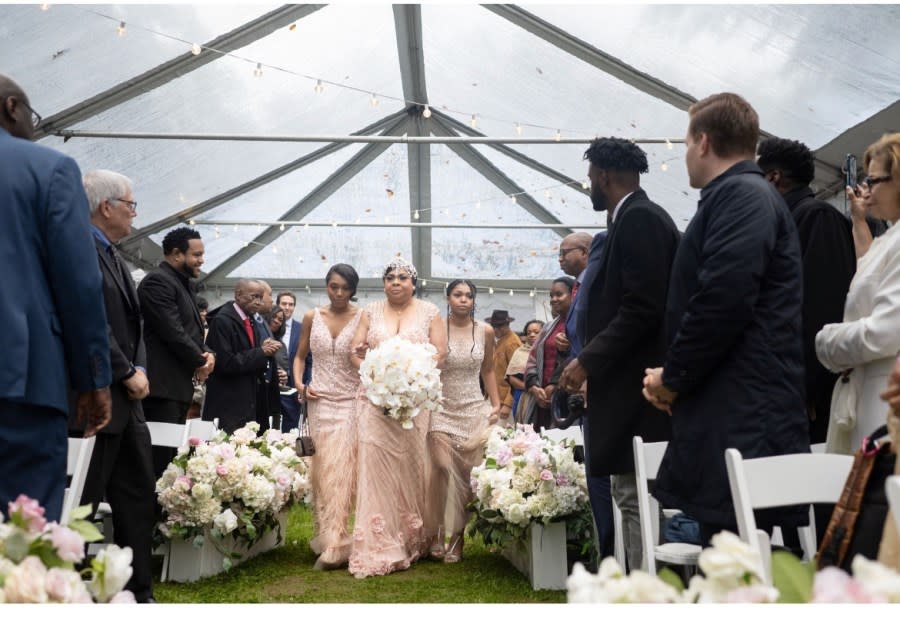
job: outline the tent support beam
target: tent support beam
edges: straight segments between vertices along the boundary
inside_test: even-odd
[[[301,220],[389,148],[389,144],[371,144],[363,149],[283,215],[279,220]],[[227,259],[201,280],[205,282],[226,276],[259,252],[263,248],[283,234],[279,227],[270,226],[257,236],[242,249]],[[386,129],[383,133],[396,135],[407,132],[410,122],[406,115]]]
[[[124,81],[109,89],[45,119],[34,135],[36,141],[60,129],[69,127],[152,90],[222,57],[222,53],[226,53],[239,49],[267,36],[278,29],[288,25],[322,8],[327,5],[304,4],[300,5],[284,5],[202,45],[204,50],[197,56],[189,51],[138,76]]]
[[[552,225],[561,225],[560,221],[542,205],[470,145],[449,144],[450,148],[473,168],[507,195],[516,195],[518,205],[541,222]],[[438,135],[454,135],[454,130],[444,125],[440,119],[433,116],[431,120],[434,133]],[[563,226],[556,226],[551,229],[561,237],[571,234],[572,230]]]

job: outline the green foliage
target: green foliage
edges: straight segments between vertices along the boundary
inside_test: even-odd
[[[795,556],[785,551],[774,551],[772,555],[772,569],[774,586],[780,591],[778,603],[807,603],[811,600],[815,571],[815,566],[811,563],[802,562]]]

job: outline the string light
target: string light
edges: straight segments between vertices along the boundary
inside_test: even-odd
[[[189,221],[189,225],[191,226],[195,226],[196,225],[196,221],[194,219],[190,219]]]
[[[514,296],[514,292],[511,288],[509,291],[509,296]]]
[[[253,75],[258,78],[262,76],[263,74],[262,65],[261,63],[257,63],[255,70]]]
[[[529,297],[534,298],[536,293],[534,289],[532,289],[529,293]]]
[[[666,145],[668,150],[672,150],[673,149],[673,145],[669,139],[666,139]]]
[[[472,114],[470,122],[470,126],[474,129],[477,128],[477,119],[475,114]]]
[[[669,167],[668,168],[668,163],[664,162],[663,162],[660,167],[663,172],[667,171]]]
[[[523,132],[523,129],[520,123],[517,122],[515,125],[515,129],[518,136],[522,136]]]
[[[279,230],[283,232],[285,229],[285,225],[282,223],[279,228]]]
[[[123,21],[121,21],[118,26],[117,31],[119,37],[123,37],[125,35],[126,31],[126,23]]]
[[[488,295],[492,295],[494,294],[494,290],[493,287],[489,287],[488,293],[490,294]]]
[[[561,140],[561,132],[558,128],[557,131],[555,135],[555,140],[556,142],[560,142]]]
[[[431,117],[432,116],[432,112],[429,106],[426,104],[423,110],[422,115],[423,117],[427,119]]]
[[[590,188],[590,184],[589,181],[583,181],[581,185],[582,187],[582,189],[587,190]]]
[[[379,101],[375,93],[372,93],[371,96],[370,102],[372,106],[372,107],[376,107],[379,105]]]
[[[214,228],[215,238],[218,239],[220,238],[220,234],[218,226],[215,226]]]
[[[202,47],[197,43],[193,43],[191,47],[191,53],[196,56],[202,53]]]
[[[322,81],[323,80],[317,80],[317,82],[314,88],[314,89],[317,94],[321,94],[324,90],[324,85]]]
[[[236,223],[233,227],[233,231],[236,232],[237,232],[239,227]]]
[[[278,252],[277,246],[273,245],[272,248],[272,250],[273,254],[277,254]]]
[[[307,293],[311,293],[311,288],[308,283],[305,288],[305,289]]]
[[[424,278],[421,282],[422,287],[425,288],[423,287],[427,286],[427,280],[425,279]]]
[[[419,210],[415,210],[413,216],[414,220],[419,220],[420,217]]]
[[[510,199],[513,204],[517,203],[517,199],[515,195],[510,195]]]
[[[41,4],[40,7],[41,11],[45,11],[49,10],[49,4]]]

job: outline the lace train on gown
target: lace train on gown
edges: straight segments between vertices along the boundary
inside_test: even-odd
[[[320,555],[319,560],[326,567],[342,565],[347,562],[350,552],[349,518],[352,512],[356,486],[357,450],[356,397],[360,382],[358,372],[350,361],[352,341],[361,313],[357,314],[334,340],[324,320],[316,308],[311,328],[310,343],[313,359],[312,379],[309,387],[321,397],[308,402],[310,433],[316,445],[316,453],[311,459],[311,484],[313,493],[315,536],[309,543],[314,552]]]
[[[425,411],[413,419],[413,429],[407,431],[367,399],[364,388],[359,388],[357,406],[358,436],[358,458],[359,462],[356,513],[349,564],[349,570],[358,578],[383,574],[405,569],[425,553],[427,545],[424,535],[424,518],[428,462],[426,447],[426,435],[429,428],[430,414]],[[423,343],[428,341],[430,322],[440,313],[433,304],[418,299],[414,321],[401,328],[400,335],[409,341]],[[386,333],[384,323],[384,300],[368,305],[364,311],[369,314],[368,345],[373,348],[392,335]]]

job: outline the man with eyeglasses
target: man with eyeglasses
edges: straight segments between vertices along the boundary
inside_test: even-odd
[[[0,512],[5,513],[9,503],[24,493],[45,507],[47,520],[60,520],[66,480],[67,426],[70,387],[74,393],[76,418],[83,422],[86,436],[92,436],[109,422],[111,416],[109,343],[100,272],[90,231],[88,204],[81,181],[81,173],[74,160],[54,150],[31,142],[39,119],[20,85],[0,74],[0,206],[0,247],[3,257],[3,286],[0,290],[0,308],[6,329],[0,332],[0,480]]]

